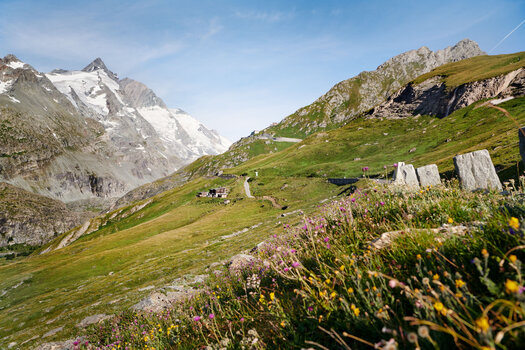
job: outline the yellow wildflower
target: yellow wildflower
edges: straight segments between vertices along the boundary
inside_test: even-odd
[[[344,271],[345,267],[346,266],[342,265],[338,268],[342,271]]]
[[[355,316],[359,316],[360,312],[359,308],[355,308],[353,311],[355,315]]]
[[[488,319],[485,317],[481,317],[475,321],[477,327],[477,331],[479,332],[486,333],[488,330],[490,326],[489,325]]]
[[[280,323],[281,327],[285,327],[285,322],[283,321]]]
[[[449,217],[447,221],[448,221],[449,225],[450,224],[454,223],[454,220],[453,219]]]
[[[418,256],[416,256],[418,260],[421,260],[422,258],[423,257],[419,254],[416,255]]]
[[[518,230],[520,226],[519,220],[517,218],[513,217],[511,217],[511,219],[509,221],[509,226],[515,230]]]
[[[487,250],[486,249],[482,249],[481,254],[482,252],[483,257],[488,257],[488,255],[489,255]]]
[[[456,287],[458,288],[462,288],[466,283],[460,279],[459,279],[455,281]]]
[[[272,293],[271,291],[270,296],[271,301],[273,301],[275,297],[275,293],[273,291]]]
[[[439,279],[439,275],[438,274],[434,274],[436,275],[433,275],[433,280],[438,280]]]
[[[440,302],[436,302],[435,304],[434,302],[434,308],[439,312],[444,309],[444,305]]]
[[[348,293],[352,294],[354,292],[353,288],[349,287],[351,288],[348,288]]]
[[[506,291],[510,294],[518,292],[519,288],[519,286],[517,282],[512,280],[507,279],[505,283]]]
[[[511,255],[510,254],[509,259],[512,263],[515,263],[517,259],[516,255]]]

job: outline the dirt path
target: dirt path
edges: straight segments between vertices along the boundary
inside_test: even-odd
[[[247,177],[244,183],[244,187],[246,196],[249,198],[255,198],[255,197],[251,195],[250,186],[248,181],[250,178],[251,177]]]

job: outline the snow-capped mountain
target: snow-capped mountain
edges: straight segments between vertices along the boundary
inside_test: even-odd
[[[189,115],[177,109],[170,110],[160,98],[150,89],[145,85],[137,81],[127,78],[119,80],[116,74],[108,70],[99,57],[81,71],[54,71],[46,75],[61,92],[81,111],[93,117],[102,123],[112,140],[121,137],[123,133],[123,128],[128,129],[130,121],[136,125],[135,129],[144,139],[156,136],[164,147],[162,155],[175,164],[180,163],[187,163],[203,155],[210,154],[218,154],[226,151],[232,143],[215,132],[208,129]],[[137,149],[145,153],[155,152],[155,149],[149,150],[143,148],[147,145],[139,145]],[[124,147],[128,138],[119,146]]]
[[[205,154],[217,154],[226,150],[231,143],[189,116],[177,109],[170,110],[158,96],[143,84],[128,78],[121,80],[98,58],[83,69],[78,71],[55,70],[44,75],[11,54],[0,60],[0,159],[0,180],[51,197],[67,201],[97,197],[118,197],[133,188],[167,175],[184,165]]]

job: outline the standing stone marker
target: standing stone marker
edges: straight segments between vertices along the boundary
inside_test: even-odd
[[[419,188],[419,184],[415,170],[412,164],[406,164],[403,162],[398,162],[398,165],[394,173],[394,184],[402,185],[406,185],[406,186]]]
[[[488,151],[485,149],[457,156],[453,158],[455,167],[456,174],[459,176],[462,187],[467,190],[490,189],[502,190],[502,185],[497,175]]]
[[[433,186],[440,185],[441,183],[439,172],[436,164],[430,164],[416,169],[417,175],[420,185],[424,187],[429,186]]]

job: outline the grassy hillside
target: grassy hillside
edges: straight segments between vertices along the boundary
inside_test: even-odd
[[[485,148],[488,149],[499,172],[513,168],[520,159],[517,130],[513,122],[500,111],[486,107],[479,107],[480,103],[461,109],[442,119],[425,116],[393,120],[359,119],[341,128],[313,135],[281,152],[269,155],[260,155],[229,171],[233,173],[252,173],[256,170],[264,176],[356,177],[363,174],[361,169],[366,166],[370,168],[368,175],[381,175],[392,170],[392,164],[401,161],[419,166],[434,163],[438,165],[441,172],[447,172],[453,170],[452,158],[457,154]],[[507,109],[521,124],[525,124],[525,96],[504,103],[499,106]],[[388,167],[385,172],[384,165]]]
[[[284,212],[262,197],[269,196],[287,212],[303,209],[314,214],[321,200],[343,193],[345,189],[327,184],[324,176],[360,176],[364,166],[370,167],[370,174],[384,173],[383,165],[403,160],[419,165],[437,162],[441,171],[452,170],[451,158],[454,154],[487,147],[500,170],[512,169],[519,157],[515,127],[501,112],[484,107],[471,106],[440,120],[428,117],[410,118],[395,121],[359,120],[355,125],[311,136],[302,142],[275,154],[261,155],[236,168],[231,169],[231,173],[253,175],[256,169],[260,175],[251,182],[252,193],[260,199],[246,199],[242,187],[244,178],[229,179],[199,177],[184,185],[158,195],[142,209],[130,215],[123,215],[139,202],[125,209],[97,231],[85,236],[64,249],[11,262],[2,262],[0,268],[0,336],[3,344],[13,341],[20,342],[56,329],[61,330],[44,340],[67,338],[77,332],[74,325],[86,316],[101,313],[115,313],[134,304],[152,291],[139,289],[152,285],[159,289],[182,275],[202,273],[211,263],[223,260],[264,240],[285,222],[294,225],[300,218],[297,213],[284,219],[279,215]],[[223,185],[231,188],[230,204],[225,205],[221,199],[195,198],[196,192]],[[520,121],[525,121],[525,97],[501,104]],[[258,227],[237,235],[231,234],[260,223]],[[113,216],[113,212],[106,215],[106,220]]]
[[[443,77],[446,86],[451,89],[463,84],[478,81],[505,74],[523,67],[525,67],[525,51],[512,54],[498,55],[491,56],[487,55],[479,56],[443,65],[427,73],[420,76],[413,81],[416,85],[426,80],[436,76]]]
[[[152,202],[142,209],[120,220],[110,221],[99,230],[83,237],[68,247],[52,252],[12,261],[0,261],[0,349],[13,341],[19,344],[30,339],[23,347],[32,347],[39,338],[31,339],[36,335],[40,336],[51,330],[61,329],[57,334],[43,339],[45,341],[70,337],[77,332],[75,325],[87,316],[102,313],[115,313],[136,303],[152,290],[138,290],[151,285],[160,288],[169,284],[175,279],[184,275],[203,273],[206,267],[215,262],[224,260],[241,251],[252,248],[258,243],[269,236],[272,231],[281,226],[281,214],[299,209],[311,212],[322,199],[335,195],[341,190],[318,179],[287,178],[282,181],[288,185],[280,193],[280,200],[287,203],[289,209],[284,211],[274,207],[270,201],[262,199],[249,199],[245,197],[242,186],[244,179],[199,178],[183,186],[156,196]],[[231,189],[230,204],[225,205],[221,199],[195,197],[196,193],[217,186],[225,186]],[[260,223],[260,226],[238,234],[230,235]],[[300,219],[297,213],[287,218],[292,221]]]
[[[275,230],[273,236],[253,254],[254,261],[237,270],[226,271],[209,281],[199,295],[158,314],[125,312],[102,326],[91,327],[81,344],[82,349],[100,346],[160,349],[371,349],[520,349],[525,339],[525,310],[523,302],[524,220],[523,190],[510,189],[511,195],[466,192],[451,184],[445,188],[430,188],[420,191],[404,191],[383,187],[375,187],[323,206],[317,216],[305,218],[300,226]],[[369,244],[385,232],[391,237]]]

